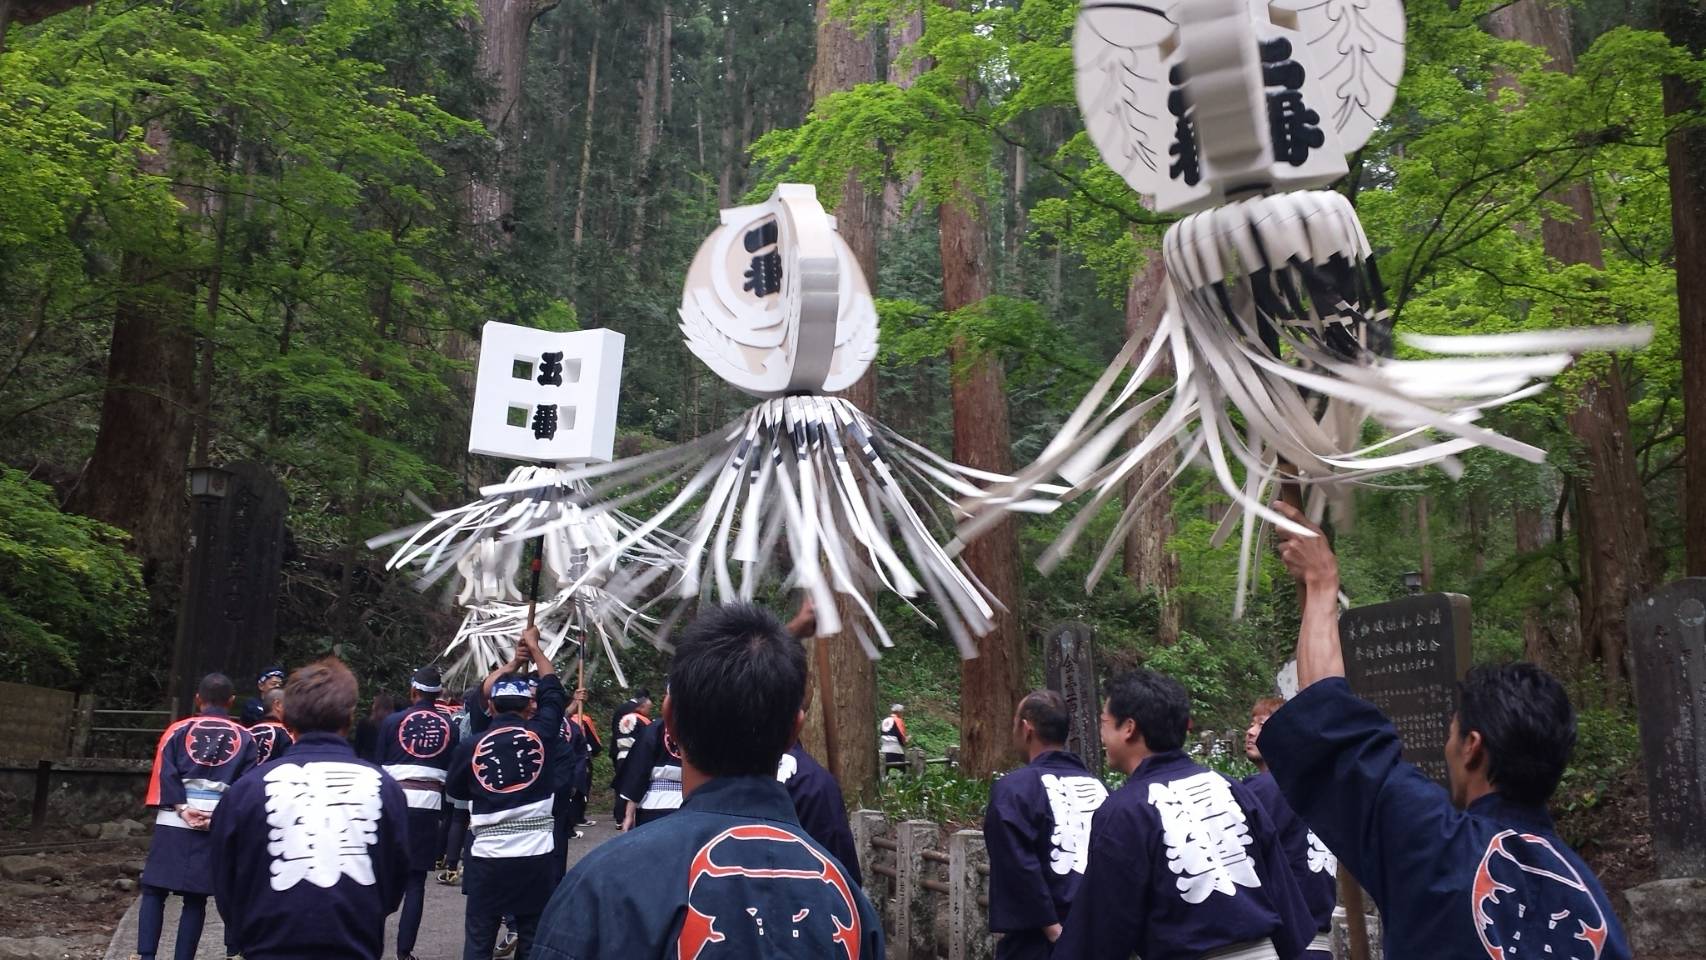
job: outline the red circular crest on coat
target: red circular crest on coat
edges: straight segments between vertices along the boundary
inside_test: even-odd
[[[414,710],[404,716],[398,726],[398,741],[403,750],[412,757],[419,759],[430,759],[441,755],[448,747],[451,741],[451,728],[448,720],[435,709]]]
[[[751,947],[739,941],[753,939],[732,926],[741,922],[741,911],[751,918],[759,937],[786,937],[811,947],[835,944],[844,960],[861,960],[861,920],[853,888],[839,867],[798,836],[767,824],[748,824],[727,829],[703,845],[692,859],[687,884],[687,911],[677,942],[676,960],[705,960]],[[731,877],[758,881],[781,895],[766,900],[797,907],[803,898],[782,892],[781,886],[801,883],[831,888],[836,905],[830,916],[813,919],[813,909],[804,906],[797,912],[764,917],[757,906],[742,900],[729,901],[729,894],[751,895],[743,889],[718,891],[719,882]],[[722,948],[705,951],[718,943]]]
[[[1546,956],[1551,960],[1599,960],[1609,935],[1609,925],[1599,904],[1574,866],[1543,836],[1506,829],[1492,838],[1476,872],[1472,894],[1472,915],[1481,944],[1489,960],[1510,960],[1520,944],[1523,955]]]
[[[670,757],[678,761],[681,761],[681,755],[676,741],[666,728],[662,736],[663,747]]]
[[[500,794],[514,793],[526,789],[538,781],[545,765],[545,747],[540,737],[527,728],[512,726],[487,732],[476,744],[471,760],[474,779],[488,792]]]
[[[215,717],[193,719],[188,725],[184,742],[186,752],[191,760],[199,766],[220,767],[236,758],[241,748],[244,731],[242,727],[227,719]]]
[[[249,730],[257,745],[257,764],[267,762],[281,746],[287,747],[294,742],[287,730],[283,725],[270,721],[260,723]]]

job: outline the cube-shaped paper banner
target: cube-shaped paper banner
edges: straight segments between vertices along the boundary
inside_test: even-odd
[[[605,329],[555,332],[489,321],[483,329],[469,444],[469,452],[535,462],[560,464],[612,460],[625,339],[621,333]]]

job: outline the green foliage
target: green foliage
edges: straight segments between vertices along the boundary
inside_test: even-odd
[[[0,641],[0,670],[15,682],[54,685],[74,676],[85,653],[100,656],[99,641],[123,638],[138,628],[147,605],[138,562],[125,553],[123,532],[81,516],[60,512],[50,488],[13,469],[0,467]]]
[[[1622,711],[1602,709],[1585,709],[1577,715],[1577,746],[1551,805],[1561,815],[1598,807],[1613,789],[1628,777],[1641,763],[1638,727],[1635,718]]]
[[[984,811],[988,804],[991,781],[983,778],[969,779],[938,767],[930,767],[922,777],[898,773],[887,773],[880,786],[879,807],[890,820],[897,821],[912,819],[930,820],[941,824],[962,825],[981,824]]]

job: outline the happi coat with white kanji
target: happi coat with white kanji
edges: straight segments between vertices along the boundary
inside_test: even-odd
[[[996,945],[998,958],[1047,957],[1049,948],[1043,929],[1064,922],[1082,881],[1088,860],[1092,816],[1109,795],[1101,780],[1091,775],[1078,756],[1062,749],[1043,752],[1025,766],[1000,777],[992,785],[984,819],[984,836],[990,861],[989,890],[989,929],[1005,935]]]
[[[1333,910],[1337,905],[1337,859],[1317,834],[1308,828],[1286,802],[1272,773],[1262,772],[1244,779],[1243,783],[1262,805],[1274,825],[1307,907],[1316,925],[1317,934],[1311,948],[1312,953],[1330,953],[1330,936]]]
[[[385,920],[401,903],[408,867],[407,807],[402,788],[376,765],[359,759],[343,737],[327,733],[303,734],[287,755],[253,771],[231,788],[216,815],[212,833],[214,891],[219,909],[230,928],[228,940],[248,960],[313,957],[317,960],[378,960],[383,951]]]
[[[781,759],[778,767],[777,778],[788,791],[801,826],[840,863],[854,884],[862,886],[863,881],[844,800],[838,781],[797,742]]]
[[[1300,957],[1310,942],[1314,927],[1275,831],[1258,801],[1240,784],[1187,758],[1180,750],[1148,756],[1093,815],[1087,868],[1053,955],[1058,960],[1122,960],[1136,953],[1146,960],[1192,960],[1226,948],[1271,945],[1280,960]]]

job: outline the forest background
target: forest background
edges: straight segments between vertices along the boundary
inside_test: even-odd
[[[362,540],[419,516],[405,492],[440,506],[464,502],[508,465],[464,453],[473,359],[483,322],[618,329],[628,337],[618,447],[626,455],[703,435],[748,405],[685,352],[674,313],[686,264],[718,212],[787,179],[816,183],[882,298],[883,355],[854,397],[904,434],[971,465],[1003,470],[1034,457],[1127,335],[1143,335],[1159,308],[1158,218],[1100,161],[1084,136],[1071,84],[1072,0],[102,0],[0,0],[0,676],[96,693],[111,705],[161,705],[187,535],[189,465],[254,459],[277,471],[291,495],[278,650],[289,665],[336,651],[376,690],[437,653],[458,619],[439,594],[418,594]],[[1408,64],[1396,106],[1342,183],[1372,237],[1400,330],[1498,332],[1573,324],[1652,323],[1654,345],[1636,356],[1584,358],[1548,393],[1496,413],[1492,425],[1552,451],[1543,467],[1476,452],[1456,482],[1430,471],[1362,492],[1334,527],[1350,596],[1360,605],[1402,594],[1402,573],[1473,598],[1477,660],[1539,660],[1567,677],[1583,714],[1582,747],[1559,805],[1582,814],[1574,839],[1640,849],[1594,830],[1642,816],[1624,612],[1647,588],[1706,568],[1706,142],[1697,117],[1706,16],[1693,2],[1410,0]],[[998,529],[969,558],[1009,607],[973,662],[905,608],[884,606],[898,645],[873,667],[847,637],[831,642],[841,776],[850,794],[873,795],[876,707],[903,700],[914,737],[935,755],[957,742],[968,774],[1002,769],[1014,697],[1040,680],[1042,631],[1062,619],[1093,624],[1103,673],[1146,662],[1188,683],[1203,727],[1240,727],[1295,639],[1295,596],[1271,558],[1244,619],[1230,617],[1236,551],[1208,546],[1228,501],[1193,469],[1129,535],[1118,571],[1086,596],[1089,550],[1044,577],[1032,565],[1067,517],[1033,518]],[[663,657],[635,649],[633,673],[656,687]],[[1111,536],[1114,506],[1092,526],[1093,541]],[[612,705],[623,695],[601,678],[594,702]],[[825,725],[815,706],[811,742],[822,750]]]

